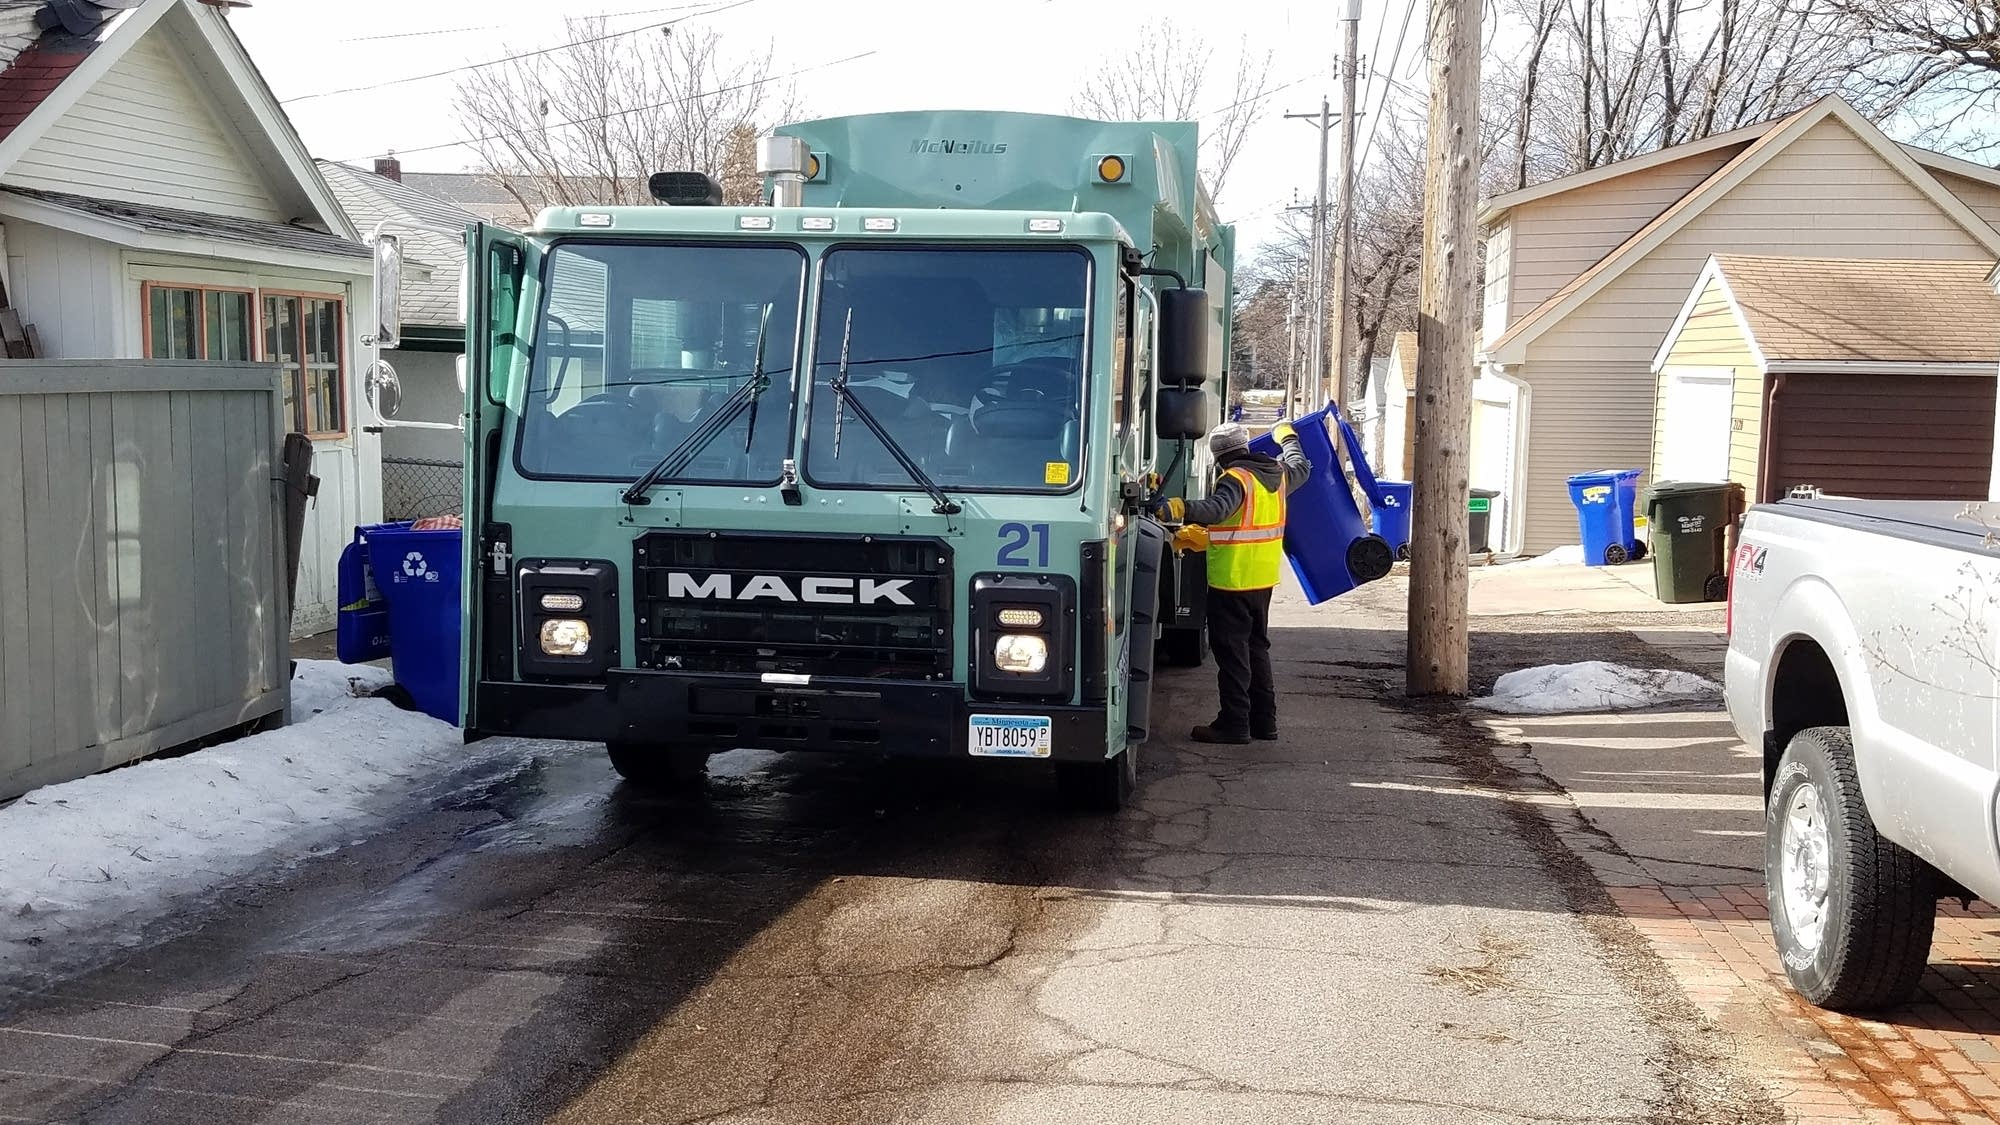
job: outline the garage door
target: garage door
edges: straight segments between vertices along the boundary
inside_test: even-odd
[[[1982,376],[1923,376],[1787,374],[1771,409],[1771,474],[1765,482],[1765,499],[1781,496],[1794,486],[1816,486],[1830,494],[1869,499],[1986,499],[1992,468],[1996,379]]]

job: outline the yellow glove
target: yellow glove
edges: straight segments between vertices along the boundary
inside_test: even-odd
[[[1176,531],[1172,541],[1172,546],[1176,553],[1188,551],[1206,551],[1209,545],[1209,531],[1200,525],[1184,525]]]
[[[1281,444],[1288,440],[1296,438],[1296,432],[1293,426],[1287,421],[1280,421],[1274,425],[1271,431],[1272,436]]]
[[[1156,501],[1151,510],[1155,516],[1165,522],[1178,523],[1184,521],[1185,501],[1179,497],[1167,497]]]

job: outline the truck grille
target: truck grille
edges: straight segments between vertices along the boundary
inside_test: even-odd
[[[837,677],[945,680],[951,678],[951,551],[941,540],[929,538],[831,536],[655,531],[636,539],[634,575],[637,658],[643,668],[744,674],[775,673]]]

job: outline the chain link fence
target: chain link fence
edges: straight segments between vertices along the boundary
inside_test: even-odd
[[[384,457],[382,463],[383,501],[383,517],[385,521],[409,520],[459,513],[462,499],[462,463],[458,461]]]

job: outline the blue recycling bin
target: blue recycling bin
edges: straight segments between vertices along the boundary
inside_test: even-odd
[[[461,616],[461,530],[457,528],[413,530],[408,522],[370,526],[356,530],[365,541],[370,571],[387,604],[388,646],[393,676],[419,710],[452,725],[459,724]]]
[[[1348,454],[1348,463],[1365,495],[1378,496],[1378,486],[1356,436],[1334,403],[1292,422],[1312,471],[1308,480],[1288,500],[1284,550],[1309,604],[1317,605],[1390,573],[1395,552],[1381,536],[1369,533],[1332,441],[1336,430]],[[1274,457],[1281,451],[1277,440],[1267,432],[1251,440],[1250,449]]]
[[[1577,509],[1585,564],[1592,566],[1618,565],[1644,556],[1644,547],[1636,538],[1635,523],[1637,482],[1642,470],[1597,471],[1572,475],[1567,480],[1572,504]]]
[[[1413,482],[1378,480],[1373,505],[1375,534],[1389,544],[1398,559],[1408,559],[1412,520]]]
[[[388,602],[375,582],[369,560],[367,537],[376,527],[391,525],[356,526],[351,542],[343,550],[337,565],[337,611],[336,652],[339,662],[351,664],[370,662],[390,655]]]

